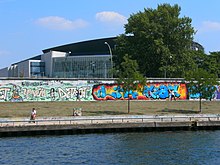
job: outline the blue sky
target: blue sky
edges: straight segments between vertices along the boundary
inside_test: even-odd
[[[147,0],[0,0],[0,59],[1,57],[0,68],[6,67],[13,63],[23,60],[36,55],[42,54],[42,50],[52,47],[81,41],[116,36],[125,32],[123,27],[130,15],[144,10],[144,8],[156,8],[158,4],[168,3],[172,5],[177,3],[181,8],[181,16],[187,16],[193,19],[192,26],[197,30],[197,34],[193,37],[195,41],[200,43],[204,46],[206,53],[214,51],[220,51],[220,12],[219,8],[220,4],[220,0]]]

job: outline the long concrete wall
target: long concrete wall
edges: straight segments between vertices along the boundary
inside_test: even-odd
[[[186,130],[190,131],[199,130],[219,130],[220,128],[220,122],[218,121],[183,121],[181,122],[157,122],[135,123],[114,123],[92,124],[82,124],[76,125],[72,124],[58,125],[43,125],[23,126],[19,126],[13,127],[15,126],[0,127],[0,137],[11,136],[24,136],[47,135],[57,135],[70,134],[101,133],[127,132],[136,132],[159,131],[175,131]]]
[[[199,95],[193,95],[188,92],[187,84],[181,81],[162,81],[154,80],[147,82],[145,86],[140,87],[142,90],[139,91],[135,90],[128,91],[124,94],[122,89],[118,85],[114,83],[114,80],[69,80],[41,79],[43,80],[33,79],[22,80],[16,79],[18,80],[0,80],[0,102],[12,102],[35,101],[76,101],[77,92],[79,91],[81,101],[91,101],[114,100],[121,100],[128,99],[128,96],[135,100],[165,100],[169,98],[169,90],[173,90],[176,98],[178,100],[198,99]],[[215,86],[216,90],[213,94],[212,97],[213,100],[220,100],[220,86]]]

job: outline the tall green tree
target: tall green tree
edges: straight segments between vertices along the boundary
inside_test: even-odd
[[[161,4],[163,5],[158,5],[157,9],[145,8],[143,12],[139,12],[130,16],[126,25],[125,23],[125,33],[118,36],[116,41],[117,45],[116,53],[117,55],[114,59],[115,64],[118,65],[123,61],[123,56],[126,54],[132,54],[131,58],[136,60],[139,66],[140,71],[144,76],[151,77],[164,77],[166,73],[170,77],[181,77],[188,68],[186,67],[186,63],[190,63],[192,61],[188,55],[188,51],[190,47],[193,40],[194,30],[191,24],[192,20],[188,17],[180,17],[181,8],[177,5],[172,6],[168,4]]]
[[[116,80],[118,85],[123,89],[124,98],[126,93],[128,97],[128,113],[130,113],[130,96],[131,94],[134,90],[141,91],[146,83],[146,81],[142,74],[138,71],[138,65],[135,59],[133,61],[127,53],[123,58],[123,60],[120,65],[119,70],[117,70],[117,75],[118,79]]]
[[[187,81],[187,83],[190,95],[191,94],[199,94],[199,112],[202,112],[202,106],[201,102],[202,98],[208,98],[211,100],[213,94],[216,89],[215,86],[219,84],[217,80],[217,76],[213,74],[211,74],[205,70],[201,68],[196,69],[198,70],[194,70],[187,72],[185,80]]]
[[[198,68],[202,68],[202,69],[206,70],[205,67],[205,62],[207,58],[207,54],[204,53],[206,52],[200,51],[189,51],[189,56],[191,57],[192,61],[190,65],[188,65],[189,69],[189,71],[195,70],[194,71],[198,69]]]
[[[205,68],[208,68],[211,73],[214,74],[220,78],[220,51],[216,52],[210,52],[210,55],[206,56],[209,58],[207,58],[208,66]]]
[[[195,70],[199,68],[201,68],[212,74],[216,75],[218,78],[220,75],[220,52],[211,52],[209,55],[204,53],[203,51],[192,51],[188,54],[190,55],[193,61],[187,67],[191,70]]]

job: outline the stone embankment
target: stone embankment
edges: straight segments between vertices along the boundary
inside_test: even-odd
[[[21,118],[11,119],[0,119],[0,137],[7,136],[23,136],[46,135],[74,134],[85,133],[97,133],[120,132],[131,132],[164,131],[189,130],[213,130],[220,129],[220,114],[199,114],[197,115],[172,115],[167,116],[163,115],[150,116],[146,115],[122,116],[100,116],[86,117],[82,116],[72,117],[55,117],[39,118],[33,122],[28,119]]]

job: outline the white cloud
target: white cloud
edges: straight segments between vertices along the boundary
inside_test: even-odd
[[[0,0],[0,3],[5,3],[15,1],[13,0]]]
[[[9,55],[9,52],[8,51],[0,50],[0,56],[5,56]]]
[[[100,12],[96,14],[96,18],[99,22],[100,21],[104,23],[108,23],[110,24],[112,23],[120,25],[123,25],[127,23],[127,18],[124,16],[116,12],[104,11],[105,12]]]
[[[220,31],[220,22],[206,21],[205,20],[202,24],[201,28],[199,28],[199,30],[204,31]]]
[[[81,19],[76,20],[72,21],[73,20],[68,20],[64,18],[56,16],[47,16],[49,17],[38,18],[40,19],[36,20],[36,23],[41,26],[45,27],[49,29],[60,30],[74,30],[80,28],[86,27],[88,23],[85,21]]]

